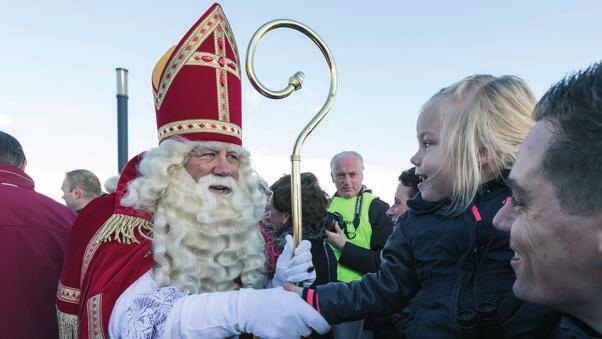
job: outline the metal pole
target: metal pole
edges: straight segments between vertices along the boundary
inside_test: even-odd
[[[127,80],[128,70],[124,68],[116,68],[117,78],[117,108],[118,152],[118,171],[120,174],[128,159],[128,101]]]
[[[285,89],[278,91],[272,91],[260,83],[254,71],[253,62],[256,47],[261,38],[271,30],[283,27],[294,29],[308,36],[319,48],[325,58],[330,71],[330,87],[327,99],[320,110],[305,127],[298,136],[293,149],[293,153],[291,156],[291,192],[293,231],[294,245],[295,249],[302,239],[302,205],[300,172],[301,150],[303,143],[315,128],[329,112],[333,106],[337,88],[337,72],[333,57],[330,51],[322,39],[313,30],[301,23],[292,20],[284,19],[279,19],[267,23],[260,27],[253,36],[251,40],[247,51],[246,68],[248,78],[255,89],[268,98],[277,99],[283,99],[302,87],[304,76],[303,72],[298,72],[289,79],[289,83]]]

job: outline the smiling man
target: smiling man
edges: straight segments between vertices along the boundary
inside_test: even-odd
[[[497,228],[511,232],[511,246],[515,252],[511,264],[517,274],[513,289],[517,297],[533,302],[551,306],[566,313],[556,329],[553,338],[582,338],[599,337],[602,332],[602,85],[602,68],[600,63],[563,80],[548,91],[536,106],[534,114],[537,123],[520,148],[519,154],[509,177],[514,199],[498,212],[494,221]]]
[[[313,309],[294,294],[281,288],[263,289],[267,284],[265,242],[257,226],[265,208],[265,197],[259,191],[248,153],[242,146],[241,125],[242,120],[240,66],[233,34],[220,6],[215,3],[192,27],[176,47],[169,49],[156,65],[152,77],[159,142],[159,146],[130,160],[121,174],[115,193],[97,198],[82,211],[74,225],[57,294],[60,335],[64,338],[223,338],[249,333],[265,338],[291,338],[309,335],[313,329],[323,333],[329,326]],[[316,273],[293,279],[289,272],[306,271],[312,264],[310,246],[299,246],[292,257],[285,258],[288,265],[276,265],[276,282],[272,280],[270,286],[278,286],[285,282],[312,282]]]

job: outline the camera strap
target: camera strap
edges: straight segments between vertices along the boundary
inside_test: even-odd
[[[356,200],[355,210],[353,222],[355,230],[356,229],[357,229],[360,223],[361,211],[363,199],[363,193],[366,191],[365,186],[362,186]]]
[[[344,232],[346,235],[348,239],[353,239],[356,237],[358,228],[360,223],[361,213],[362,209],[363,195],[364,192],[370,192],[370,190],[367,190],[365,186],[362,186],[357,196],[354,213],[354,216],[353,223],[354,229],[351,233],[347,227],[345,227]]]

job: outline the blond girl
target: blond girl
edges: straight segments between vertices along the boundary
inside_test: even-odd
[[[511,293],[515,275],[509,263],[513,255],[507,234],[496,230],[492,224],[493,217],[511,195],[504,180],[515,159],[519,146],[533,124],[531,114],[535,101],[527,85],[516,76],[473,75],[439,91],[424,105],[417,123],[418,150],[411,160],[420,179],[418,194],[407,203],[410,209],[398,218],[395,230],[384,249],[379,272],[365,275],[361,281],[318,286],[315,290],[305,289],[302,295],[331,323],[354,320],[377,314],[393,313],[405,308],[401,334],[409,338],[486,338],[539,337],[547,333],[557,314],[545,308],[520,301]]]

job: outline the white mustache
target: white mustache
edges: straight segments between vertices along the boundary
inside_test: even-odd
[[[209,174],[200,178],[196,184],[195,190],[195,194],[200,197],[204,197],[207,193],[210,186],[224,186],[230,188],[232,192],[233,192],[239,188],[239,184],[235,179],[231,177],[227,177],[217,176],[213,174]]]

